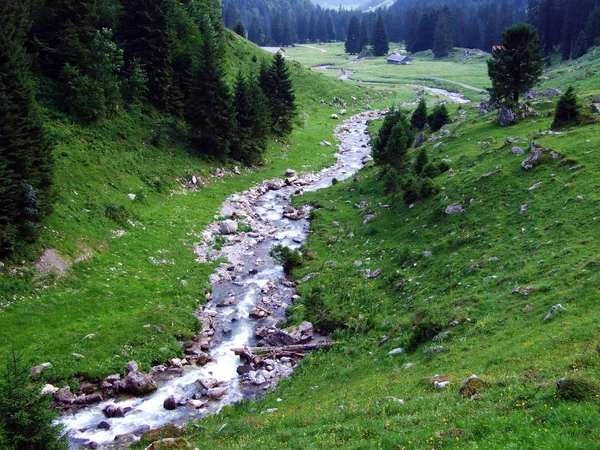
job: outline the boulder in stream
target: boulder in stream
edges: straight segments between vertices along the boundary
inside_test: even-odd
[[[128,373],[124,380],[119,383],[119,391],[127,392],[135,396],[142,396],[154,391],[157,389],[157,384],[151,375],[137,371],[133,371]]]
[[[172,395],[171,395],[164,400],[163,405],[164,409],[169,410],[173,410],[177,408],[179,403],[177,399]]]
[[[224,235],[227,235],[235,233],[238,231],[238,225],[237,221],[233,220],[225,220],[220,223],[219,228],[220,233]]]

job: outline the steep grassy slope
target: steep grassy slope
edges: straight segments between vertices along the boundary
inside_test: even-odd
[[[332,148],[319,147],[319,140],[333,140],[330,114],[340,109],[326,105],[335,96],[349,101],[348,112],[362,110],[363,95],[353,104],[349,97],[356,92],[346,84],[306,70],[291,62],[299,108],[298,125],[286,143],[272,141],[263,168],[242,169],[242,175],[232,175],[230,169],[222,180],[213,176],[217,163],[195,156],[186,139],[182,123],[167,118],[122,111],[110,121],[90,127],[79,126],[53,110],[47,110],[47,126],[57,143],[56,153],[58,197],[54,212],[47,222],[39,243],[40,249],[53,248],[68,262],[79,261],[61,278],[27,267],[7,267],[1,271],[0,359],[13,349],[23,353],[25,361],[32,364],[50,361],[54,366],[43,375],[48,379],[67,378],[80,374],[95,377],[122,370],[125,362],[133,357],[147,367],[181,352],[176,338],[192,335],[197,325],[192,313],[204,300],[211,266],[196,263],[193,246],[198,234],[213,218],[225,197],[270,177],[279,176],[289,167],[302,171],[318,170],[334,160]],[[237,35],[229,34],[227,68],[233,80],[241,70],[257,66],[263,58],[271,57]],[[193,175],[200,180],[198,188],[189,187]],[[84,354],[84,359],[73,358],[72,353]],[[83,339],[87,334],[95,334],[92,340]],[[133,202],[127,194],[137,195]]]
[[[553,117],[548,114],[556,103],[542,98],[532,104],[538,113],[511,128],[503,128],[472,110],[463,115],[455,112],[450,136],[440,135],[426,146],[431,160],[448,162],[453,170],[434,179],[440,193],[434,198],[409,206],[385,193],[379,170],[371,165],[356,177],[325,191],[308,195],[299,200],[318,205],[305,255],[311,255],[294,275],[299,279],[312,272],[318,275],[300,286],[301,299],[290,309],[292,322],[308,318],[322,324],[343,324],[333,349],[307,357],[292,377],[263,399],[227,408],[219,415],[202,421],[195,433],[198,448],[313,448],[384,449],[495,448],[583,449],[598,448],[600,349],[598,298],[600,291],[599,248],[600,124],[581,126],[546,134]],[[575,86],[581,99],[598,95],[598,60],[589,55],[583,60],[554,70],[542,87],[561,86],[587,71],[588,76]],[[527,151],[533,140],[562,154],[561,159],[549,159],[529,172],[519,164],[526,157],[513,154],[514,145]],[[558,395],[556,381],[564,376],[579,381],[581,390],[567,399]],[[473,373],[482,379],[465,397],[458,393],[462,382]],[[458,201],[467,211],[447,216],[445,208]],[[566,309],[543,321],[552,306],[560,303]],[[383,269],[380,276],[365,280],[367,270]],[[406,350],[402,355],[387,354],[398,346]],[[362,224],[367,214],[376,214],[371,224]],[[431,346],[443,346],[443,351],[424,351]],[[434,381],[450,383],[444,388],[434,387]],[[273,414],[259,414],[270,408],[278,408]],[[509,136],[517,142],[504,143]]]

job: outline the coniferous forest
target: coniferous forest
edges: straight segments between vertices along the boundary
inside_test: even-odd
[[[134,0],[56,1],[28,0],[23,2],[2,2],[0,12],[0,256],[8,256],[35,239],[41,222],[52,209],[53,191],[53,141],[44,130],[42,105],[68,116],[70,120],[91,126],[110,119],[122,108],[184,120],[191,143],[198,156],[235,160],[245,164],[259,162],[269,136],[289,134],[295,108],[293,90],[285,62],[278,57],[248,73],[240,71],[235,82],[230,82],[223,67],[226,49],[220,2],[215,0],[178,2],[169,0]]]
[[[248,31],[248,39],[260,45],[290,45],[294,43],[346,41],[349,33],[352,38],[355,25],[351,20],[355,16],[367,31],[364,45],[374,45],[378,16],[382,17],[390,42],[404,42],[410,52],[433,50],[437,57],[447,56],[447,49],[452,47],[478,48],[491,53],[492,46],[500,44],[503,30],[516,23],[529,22],[537,28],[543,39],[547,55],[558,50],[564,59],[579,57],[596,42],[600,35],[600,7],[597,0],[469,0],[439,0],[434,1],[412,0],[398,0],[390,6],[366,11],[342,9],[326,9],[305,0],[286,0],[276,1],[254,0],[223,0],[223,19],[226,26],[232,30],[239,21]]]

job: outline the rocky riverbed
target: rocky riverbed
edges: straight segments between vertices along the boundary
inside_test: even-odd
[[[203,329],[190,341],[181,343],[186,358],[174,358],[155,368],[148,374],[139,371],[134,361],[129,363],[124,377],[119,374],[111,375],[98,384],[87,383],[77,392],[50,386],[46,389],[67,412],[59,420],[69,430],[73,448],[124,448],[150,430],[171,423],[181,423],[217,412],[224,406],[272,388],[280,379],[291,374],[301,356],[312,349],[327,346],[326,338],[317,334],[310,323],[305,322],[294,328],[281,329],[286,309],[297,298],[295,283],[286,277],[281,266],[269,257],[270,249],[278,244],[297,249],[305,240],[309,226],[307,207],[296,209],[290,205],[292,196],[331,186],[333,179],[342,180],[353,175],[370,159],[367,130],[367,121],[381,116],[383,112],[367,111],[347,119],[336,128],[339,150],[336,164],[316,174],[299,174],[290,168],[279,178],[268,180],[242,193],[234,194],[223,203],[217,220],[198,236],[195,250],[199,262],[223,261],[211,277],[212,291],[207,297],[207,304],[197,314]],[[319,145],[328,146],[329,142],[323,141]]]

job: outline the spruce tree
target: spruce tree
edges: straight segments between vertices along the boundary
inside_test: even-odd
[[[361,52],[360,44],[360,24],[358,19],[356,15],[353,15],[349,23],[347,34],[347,38],[345,44],[345,52],[351,54],[356,54]]]
[[[282,55],[278,53],[274,55],[271,65],[269,67],[261,66],[260,85],[267,100],[270,112],[272,130],[276,133],[281,135],[290,133],[292,129],[292,121],[296,114],[295,95],[293,89],[293,85],[288,68]]]
[[[262,31],[256,18],[253,18],[250,26],[248,34],[248,38],[249,40],[257,45],[262,45],[262,39],[263,39],[262,35]]]
[[[369,36],[368,16],[367,14],[363,14],[360,27],[360,37],[359,41],[360,53],[371,43],[370,34]]]
[[[389,51],[389,43],[387,34],[383,20],[382,16],[379,15],[375,28],[373,38],[373,50],[375,56],[382,56],[386,55]]]
[[[383,123],[378,132],[378,133],[373,142],[372,153],[375,164],[380,165],[386,164],[385,151],[393,129],[396,124],[400,119],[403,114],[400,110],[396,109],[392,106],[384,119]]]
[[[124,44],[124,56],[127,70],[135,58],[145,71],[147,76],[148,98],[154,106],[160,109],[166,109],[169,101],[169,95],[173,74],[171,63],[170,35],[166,18],[167,0],[130,0],[124,3],[124,9],[120,25],[120,37]]]
[[[446,6],[439,12],[434,33],[433,51],[436,58],[442,58],[448,56],[454,46],[453,31],[449,8]]]
[[[231,94],[229,87],[225,81],[223,68],[221,64],[222,57],[212,24],[209,17],[205,16],[201,24],[201,29],[203,41],[200,56],[193,67],[190,79],[189,94],[186,109],[186,118],[192,129],[192,137],[200,153],[213,155],[223,159],[228,156],[233,135],[235,131],[235,126]]]
[[[427,123],[427,107],[425,99],[422,96],[417,107],[413,113],[411,117],[411,124],[415,130],[419,130],[423,129]]]
[[[235,25],[233,29],[234,32],[240,36],[245,38],[246,37],[245,32],[244,26],[243,26],[242,22],[238,20]]]
[[[410,125],[404,114],[400,114],[397,121],[391,131],[386,147],[385,147],[382,155],[384,163],[397,170],[402,169],[406,163],[406,155],[414,139],[414,135]]]
[[[36,111],[27,57],[24,48],[24,14],[19,6],[2,3],[0,7],[0,256],[9,255],[26,241],[33,241],[36,237],[40,222],[51,211],[52,195],[51,191],[53,170],[52,146],[42,127],[41,121]]]
[[[577,101],[577,97],[572,86],[570,86],[564,94],[559,99],[556,109],[553,121],[551,125],[551,129],[555,129],[568,124],[574,123],[580,115],[580,108]]]
[[[240,72],[236,81],[234,103],[236,122],[238,128],[231,151],[231,157],[248,165],[258,162],[266,147],[269,132],[268,111],[266,104],[266,100],[255,76],[247,80]]]
[[[443,126],[450,123],[450,118],[445,104],[437,105],[433,108],[432,112],[428,117],[428,121],[429,125],[433,131],[437,131]]]
[[[491,79],[494,93],[498,100],[510,104],[518,104],[519,96],[534,86],[542,75],[544,66],[543,50],[538,33],[531,25],[522,23],[508,28],[503,35],[501,47],[494,50],[491,58],[487,60],[488,68],[488,74]]]
[[[414,167],[414,171],[417,175],[421,173],[426,166],[428,165],[429,161],[428,156],[426,151],[423,147],[418,153],[416,159]]]

